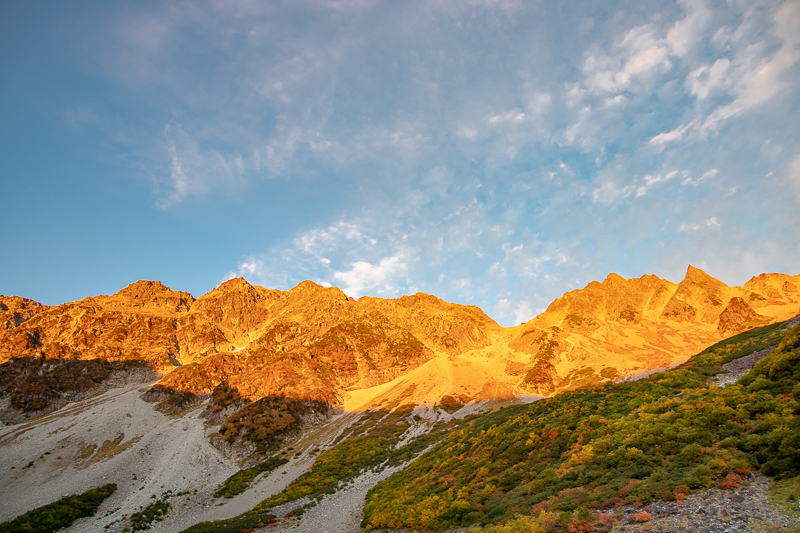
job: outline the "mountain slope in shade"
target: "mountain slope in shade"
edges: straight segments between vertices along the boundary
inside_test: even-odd
[[[452,304],[422,293],[395,299],[363,297],[356,302],[337,288],[326,288],[307,281],[288,291],[271,290],[249,284],[242,278],[230,280],[195,300],[190,294],[169,289],[159,282],[139,281],[110,296],[92,297],[50,308],[16,297],[1,297],[5,329],[0,330],[0,363],[14,357],[144,360],[163,374],[162,386],[197,393],[209,392],[222,382],[236,389],[242,397],[253,400],[269,395],[319,400],[351,410],[411,403],[433,405],[442,400],[459,405],[475,400],[544,396],[594,383],[627,378],[677,364],[704,347],[742,330],[790,318],[800,313],[800,276],[763,274],[748,281],[744,287],[730,287],[692,266],[678,285],[652,275],[630,280],[611,273],[603,282],[593,282],[554,301],[545,312],[523,325],[503,329],[476,307]]]

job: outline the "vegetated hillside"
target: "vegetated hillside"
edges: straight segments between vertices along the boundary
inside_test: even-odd
[[[709,487],[733,488],[754,469],[777,478],[800,476],[800,325],[781,332],[781,323],[740,334],[707,349],[678,368],[634,382],[599,386],[568,392],[528,405],[513,406],[465,421],[409,467],[376,486],[368,495],[363,525],[369,529],[407,527],[413,529],[439,530],[476,524],[506,524],[529,527],[537,531],[564,528],[587,531],[610,526],[614,515],[609,510],[625,504],[647,504],[655,499],[682,500],[692,491]],[[712,376],[724,371],[720,365],[771,345],[779,345],[736,384],[721,389],[712,384]],[[543,511],[554,513],[539,522],[535,518]]]
[[[612,386],[609,381],[662,366],[662,360],[647,361],[640,353],[667,353],[675,362],[728,335],[724,333],[798,313],[797,276],[762,275],[740,288],[729,288],[691,267],[685,280],[676,286],[652,276],[630,281],[615,276],[563,296],[533,322],[503,329],[476,308],[451,304],[425,294],[391,300],[347,298],[341,291],[305,282],[289,291],[271,291],[234,279],[196,300],[154,282],[137,282],[115,295],[95,297],[53,308],[26,304],[30,317],[0,332],[0,393],[24,411],[105,383],[112,374],[147,364],[166,372],[160,383],[143,394],[129,384],[125,394],[152,402],[172,420],[208,426],[208,434],[194,434],[208,450],[208,438],[222,450],[230,442],[235,458],[259,451],[229,482],[212,488],[198,484],[209,495],[193,509],[216,509],[211,493],[221,498],[246,492],[257,476],[293,459],[295,453],[265,457],[310,425],[323,423],[332,403],[349,411],[334,423],[359,418],[331,448],[327,441],[312,453],[316,464],[254,510],[229,522],[203,524],[197,531],[239,531],[270,519],[275,505],[305,497],[315,499],[339,489],[339,480],[355,479],[365,468],[397,467],[440,439],[443,443],[410,466],[411,470],[377,487],[368,500],[365,517],[370,528],[399,523],[437,529],[468,522],[497,523],[547,507],[566,525],[600,521],[587,507],[673,496],[722,480],[730,486],[748,467],[770,472],[795,460],[784,452],[796,443],[796,399],[777,378],[797,351],[789,340],[769,358],[783,361],[744,388],[709,389],[701,384],[724,361],[781,340],[777,326],[767,326],[706,351],[680,369],[635,383]],[[463,422],[446,415],[473,401],[577,389],[530,406],[518,406]],[[149,407],[139,407],[126,422],[163,419]],[[190,504],[183,502],[171,511],[184,527],[190,526]],[[138,495],[138,488],[125,485],[126,502]],[[120,437],[112,434],[95,443],[100,448]],[[623,354],[612,343],[629,338]],[[30,470],[19,470],[18,480],[30,479]],[[207,513],[204,521],[233,515]],[[131,441],[150,435],[143,428]],[[433,420],[416,416],[434,411]],[[79,446],[83,432],[71,436]],[[71,483],[70,472],[58,483]]]
[[[0,530],[4,533],[51,533],[70,526],[76,519],[94,515],[101,503],[117,490],[116,484],[108,484],[88,491],[81,494],[70,496],[66,496],[56,502],[44,506],[28,512],[10,521],[0,524]]]

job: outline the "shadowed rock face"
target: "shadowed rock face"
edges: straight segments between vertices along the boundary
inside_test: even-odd
[[[614,274],[555,300],[545,312],[524,325],[503,329],[475,306],[456,305],[423,293],[392,300],[364,297],[355,302],[337,288],[326,288],[307,281],[286,292],[254,286],[241,278],[230,280],[195,300],[190,294],[172,290],[158,282],[139,281],[110,296],[96,296],[50,308],[19,297],[1,297],[0,363],[15,357],[117,361],[142,360],[163,374],[162,386],[196,393],[210,392],[222,382],[235,389],[245,399],[254,400],[270,395],[340,404],[349,393],[401,379],[395,389],[416,390],[414,400],[435,402],[444,395],[466,399],[530,393],[548,395],[558,391],[621,378],[676,364],[700,349],[742,329],[789,318],[800,312],[800,276],[767,273],[752,279],[743,287],[730,287],[691,266],[678,285],[651,275],[629,280]]]
[[[768,322],[765,318],[754,311],[742,297],[733,297],[720,315],[717,328],[722,336],[727,337]]]

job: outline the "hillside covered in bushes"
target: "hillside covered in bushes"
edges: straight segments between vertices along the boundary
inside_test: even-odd
[[[634,382],[607,385],[570,392],[529,405],[513,406],[464,422],[409,467],[376,486],[368,495],[363,525],[369,529],[402,527],[441,530],[479,523],[484,525],[513,522],[520,515],[549,517],[545,528],[603,526],[603,513],[623,504],[647,504],[655,499],[681,500],[694,490],[712,487],[733,488],[754,469],[777,479],[800,476],[800,325],[783,331],[783,323],[740,334],[707,349],[678,368]],[[714,384],[714,375],[724,372],[721,365],[759,350],[778,345],[736,384],[721,389]]]

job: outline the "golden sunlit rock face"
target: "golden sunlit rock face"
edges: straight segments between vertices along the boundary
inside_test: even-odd
[[[422,293],[397,299],[362,297],[357,302],[337,288],[326,288],[307,281],[286,292],[254,286],[241,278],[231,280],[195,300],[190,294],[172,290],[158,282],[139,281],[111,296],[97,296],[50,308],[19,297],[1,297],[0,364],[13,357],[145,361],[164,375],[159,385],[196,393],[210,392],[222,382],[238,390],[240,395],[251,400],[270,395],[319,400],[351,410],[394,405],[401,402],[437,404],[444,398],[450,403],[549,395],[565,390],[606,381],[624,379],[680,363],[704,347],[740,331],[792,317],[800,313],[800,276],[764,273],[740,287],[731,287],[690,266],[684,279],[678,285],[651,275],[629,280],[614,274],[555,300],[543,314],[520,326],[503,329],[477,307],[452,304]]]

